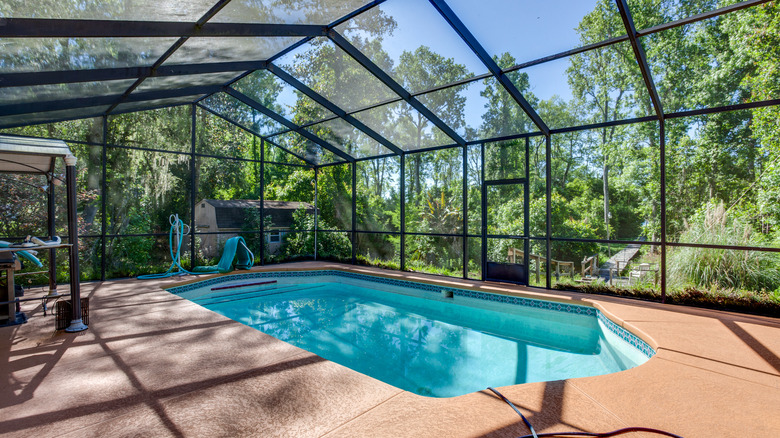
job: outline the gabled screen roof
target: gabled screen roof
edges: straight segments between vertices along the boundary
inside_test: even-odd
[[[642,0],[560,0],[543,2],[447,0],[276,0],[116,0],[7,0],[0,5],[0,129],[42,123],[185,104],[197,104],[316,165],[454,146],[510,136],[548,134],[552,130],[664,115],[664,104],[673,105],[672,111],[700,108],[679,108],[662,93],[671,86],[685,88],[686,84],[668,83],[662,51],[675,49],[658,43],[658,36],[700,39],[696,25],[761,6],[762,1],[745,1],[716,9],[716,1],[693,6],[669,0],[651,11]],[[555,118],[555,108],[577,108],[576,120]],[[693,53],[716,67],[721,61],[716,53]],[[735,104],[738,97],[729,89],[723,90],[723,105]],[[601,115],[598,107],[607,100],[615,107]]]

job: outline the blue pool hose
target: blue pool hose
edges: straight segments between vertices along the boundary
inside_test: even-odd
[[[42,262],[34,255],[27,251],[16,251],[16,255],[26,259],[35,265],[39,268],[43,266]],[[11,246],[10,242],[0,240],[0,248],[6,248]]]
[[[215,266],[202,266],[196,267],[191,271],[186,270],[181,264],[181,250],[184,236],[190,233],[190,227],[179,218],[177,213],[169,217],[170,228],[169,233],[169,251],[173,262],[165,273],[141,275],[136,278],[141,279],[158,279],[181,275],[196,275],[232,272],[234,258],[239,258],[234,267],[241,269],[250,269],[254,264],[254,256],[247,246],[243,237],[238,236],[230,238],[226,243],[219,264]]]
[[[531,434],[518,437],[519,438],[540,438],[544,437],[551,438],[582,437],[587,437],[606,438],[633,432],[644,432],[657,434],[674,438],[684,438],[680,436],[669,432],[656,429],[643,427],[629,427],[616,430],[609,432],[600,433],[584,432],[558,432],[537,434],[533,427],[524,415],[520,412],[518,408],[501,393],[492,387],[486,388],[497,395],[505,402],[512,407],[515,411],[522,419],[531,432]]]

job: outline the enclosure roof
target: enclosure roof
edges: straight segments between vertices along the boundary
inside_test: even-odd
[[[76,160],[66,143],[60,140],[32,138],[0,135],[0,173],[33,173],[46,174],[53,171],[56,158],[68,158]]]
[[[432,0],[9,0],[0,3],[0,129],[190,104],[226,119],[314,165],[465,145],[490,139],[547,134],[556,129],[665,117],[664,108],[655,84],[665,69],[645,54],[653,35],[754,7],[769,0],[749,0],[716,9],[716,2],[694,2],[695,6],[669,1],[659,20],[635,22],[633,15],[645,3],[631,0],[563,0],[539,2]],[[578,104],[566,89],[576,66],[585,62],[614,64],[614,59],[630,59],[620,73],[631,87],[620,91],[624,107],[600,118],[562,121],[552,116],[549,106]],[[589,28],[595,18],[608,25]]]

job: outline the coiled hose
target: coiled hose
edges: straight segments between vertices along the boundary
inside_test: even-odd
[[[157,279],[180,275],[196,274],[183,268],[181,264],[181,249],[184,236],[190,233],[190,226],[184,223],[178,216],[178,214],[174,214],[169,217],[169,222],[171,226],[169,230],[169,250],[172,260],[171,266],[165,273],[141,275],[136,278],[140,279]]]

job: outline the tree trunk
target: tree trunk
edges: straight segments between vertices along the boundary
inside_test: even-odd
[[[413,164],[414,168],[413,171],[412,192],[416,197],[420,195],[421,191],[421,175],[422,160],[420,154],[415,154],[413,157]]]
[[[507,147],[503,145],[499,146],[500,152],[500,157],[498,173],[498,179],[502,179],[506,178],[506,170],[504,170],[508,168],[508,158]]]
[[[610,223],[609,219],[609,184],[608,179],[609,167],[607,164],[607,157],[605,154],[605,158],[603,168],[603,185],[604,207],[604,221],[606,225],[607,229],[607,236],[609,239],[609,227]]]
[[[94,177],[97,175],[102,175],[102,148],[88,146],[88,157],[86,161],[87,172],[86,183],[87,192],[98,191],[101,189],[101,177]],[[93,231],[95,226],[94,222],[101,200],[98,198],[84,206],[83,219],[88,231]],[[99,144],[103,142],[103,122],[102,118],[98,117],[91,120],[87,141],[91,143]],[[101,197],[107,195],[101,193]]]
[[[563,179],[561,183],[562,188],[565,188],[568,180],[568,175],[571,170],[572,164],[574,159],[573,154],[574,156],[574,147],[575,143],[573,139],[569,142],[570,146],[569,151],[569,156],[566,163],[566,167],[563,175]]]

